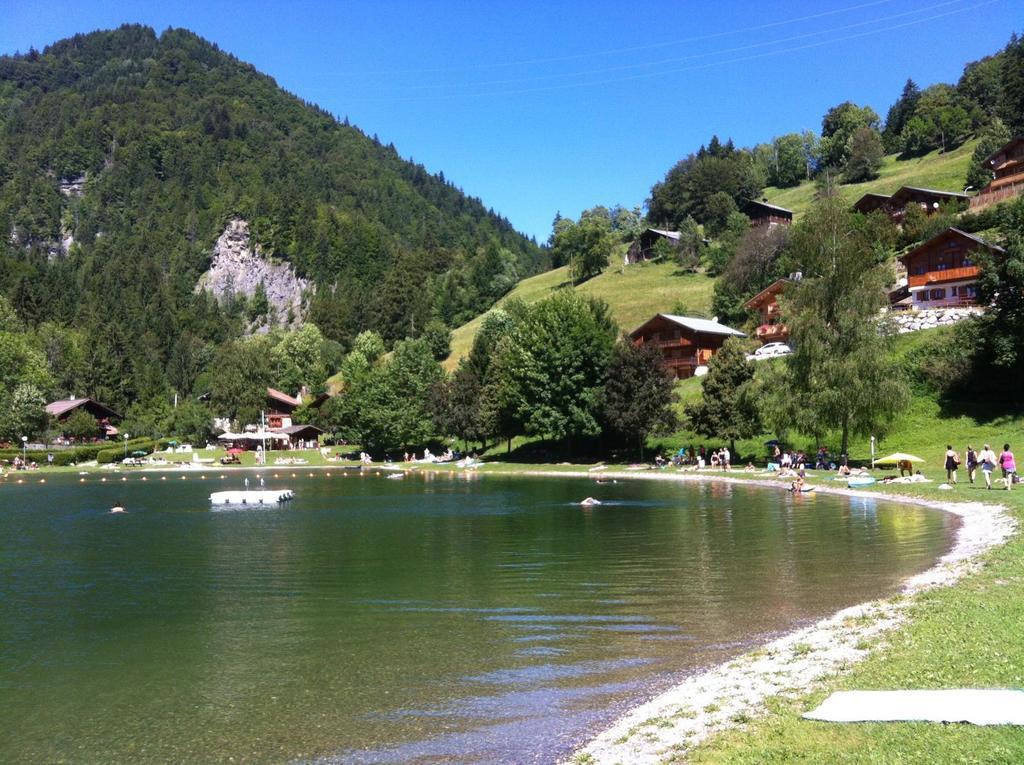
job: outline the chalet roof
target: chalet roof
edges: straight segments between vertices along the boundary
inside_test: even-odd
[[[745,200],[745,207],[749,210],[753,210],[761,214],[772,213],[776,213],[780,214],[784,217],[792,218],[793,214],[791,210],[765,202],[753,199]]]
[[[891,196],[878,193],[869,192],[863,195],[853,204],[853,209],[859,212],[868,212],[877,209],[891,200]]]
[[[955,237],[966,239],[979,246],[998,252],[1004,252],[1003,248],[990,243],[978,236],[961,230],[954,227],[950,227],[937,235],[919,245],[908,252],[898,256],[898,259],[905,262],[915,255],[930,248],[945,238]]]
[[[636,337],[650,324],[659,318],[663,319],[693,331],[702,333],[746,337],[744,333],[712,320],[668,314],[658,313],[631,333],[630,337]]]
[[[267,396],[268,398],[284,404],[293,408],[300,406],[302,402],[298,399],[273,388],[267,386]]]
[[[321,429],[313,425],[307,424],[300,424],[276,429],[272,432],[293,436],[305,432],[314,431],[319,434],[326,432]]]
[[[1017,136],[1013,138],[1006,144],[1001,147],[984,160],[984,165],[991,165],[997,157],[1005,153],[1009,153],[1020,144],[1024,143],[1024,137]]]
[[[641,236],[648,233],[653,233],[666,238],[677,240],[681,237],[681,233],[677,231],[661,230],[660,229],[648,228],[643,233]]]
[[[80,407],[85,406],[95,412],[99,412],[104,417],[113,417],[120,418],[119,414],[109,407],[90,398],[79,398],[72,397],[47,404],[45,408],[46,413],[55,417],[60,417]]]
[[[769,285],[746,302],[743,307],[749,309],[757,308],[766,299],[781,292],[785,284],[791,282],[791,279],[781,278]]]
[[[968,195],[964,193],[909,186],[906,185],[899,188],[891,197],[891,202],[896,205],[905,204],[907,200],[920,195],[935,197],[948,200],[951,199],[964,200],[968,199]]]

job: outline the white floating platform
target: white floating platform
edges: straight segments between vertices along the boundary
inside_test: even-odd
[[[279,490],[252,490],[215,492],[210,495],[210,502],[214,505],[267,505],[278,504],[294,498],[294,492],[288,488]]]

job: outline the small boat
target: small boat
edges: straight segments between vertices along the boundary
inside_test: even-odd
[[[405,475],[404,473],[396,473],[387,476],[387,480],[399,480],[404,479]]]
[[[121,513],[125,513],[126,512],[123,506],[115,506],[110,509],[110,513],[115,514]]]
[[[592,497],[588,497],[578,503],[582,506],[592,506],[601,505],[602,503],[598,500]]]

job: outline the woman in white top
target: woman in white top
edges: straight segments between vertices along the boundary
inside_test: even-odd
[[[978,455],[978,460],[982,469],[986,484],[988,489],[991,489],[991,474],[996,466],[996,456],[989,444],[985,444],[983,449]]]

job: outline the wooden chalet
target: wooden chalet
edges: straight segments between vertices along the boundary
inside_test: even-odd
[[[993,180],[972,199],[970,205],[972,210],[979,209],[1024,193],[1024,137],[1016,137],[985,160],[985,165],[993,172]]]
[[[103,432],[107,438],[118,435],[118,429],[112,424],[112,420],[120,420],[122,416],[106,405],[89,398],[81,398],[71,397],[46,404],[45,410],[47,415],[54,418],[59,424],[65,422],[75,411],[85,411],[97,421],[97,432]]]
[[[269,387],[266,390],[267,426],[271,429],[286,428],[292,426],[292,412],[303,403],[300,398],[294,397]]]
[[[762,226],[791,225],[793,220],[793,211],[770,204],[765,200],[747,200],[743,206],[743,212],[750,218],[751,226]]]
[[[888,214],[888,207],[891,199],[890,195],[875,193],[866,193],[854,203],[853,209],[865,215],[879,209]]]
[[[981,249],[1002,253],[1002,249],[978,237],[955,228],[949,228],[900,257],[907,271],[907,285],[914,309],[976,305],[976,284],[979,272],[978,266],[972,261],[972,254]]]
[[[757,339],[763,344],[771,342],[787,342],[789,338],[788,328],[781,320],[780,308],[777,299],[787,284],[792,283],[793,279],[778,279],[745,303],[744,308],[758,311],[760,315],[760,321],[755,334]]]
[[[867,193],[855,202],[852,208],[856,211],[867,214],[875,210],[880,210],[889,216],[897,224],[901,223],[909,206],[917,205],[928,215],[938,212],[943,204],[956,203],[966,205],[970,199],[965,193],[945,191],[909,186],[902,186],[890,196],[876,193]]]
[[[744,333],[711,320],[659,313],[630,333],[630,337],[636,346],[653,344],[661,349],[667,370],[677,379],[692,377],[697,367],[706,365],[713,355],[720,349],[727,338],[732,336],[745,337]]]
[[[319,436],[325,431],[315,426],[306,424],[304,425],[292,425],[285,427],[274,429],[274,433],[287,437],[289,446],[291,449],[312,448],[317,448]]]
[[[673,247],[678,247],[681,234],[677,231],[663,230],[648,228],[633,242],[627,251],[624,263],[629,264],[649,260],[653,257],[655,245],[660,241],[666,241]]]

